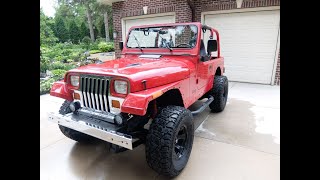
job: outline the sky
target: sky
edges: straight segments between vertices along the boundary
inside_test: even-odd
[[[42,7],[45,15],[52,17],[53,17],[55,12],[54,5],[56,4],[56,0],[40,0],[40,7]]]

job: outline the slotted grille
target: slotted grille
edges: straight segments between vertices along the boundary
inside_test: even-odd
[[[80,79],[80,90],[82,95],[81,100],[83,106],[94,109],[103,111],[110,112],[108,97],[109,85],[109,80],[104,77],[98,76],[81,76]]]

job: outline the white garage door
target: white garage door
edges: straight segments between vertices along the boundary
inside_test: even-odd
[[[157,15],[161,15],[159,16],[154,17],[142,16],[138,16],[133,19],[126,19],[122,22],[124,23],[123,26],[122,26],[125,33],[124,35],[123,33],[123,41],[125,41],[127,33],[128,33],[129,29],[133,26],[146,25],[153,24],[170,23],[174,23],[175,21],[175,16],[173,15],[163,15],[162,17],[161,14],[157,14]]]
[[[219,31],[221,39],[221,54],[225,59],[226,74],[231,81],[249,82],[256,83],[271,84],[272,75],[276,52],[279,28],[280,16],[279,10],[275,10],[271,11],[245,12],[237,13],[204,15],[204,24],[215,28]]]

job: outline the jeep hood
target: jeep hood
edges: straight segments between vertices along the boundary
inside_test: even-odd
[[[149,88],[157,87],[163,85],[178,81],[189,77],[190,73],[190,67],[195,68],[195,64],[188,60],[183,60],[183,58],[174,56],[176,57],[162,57],[157,59],[151,58],[141,58],[137,57],[131,58],[122,58],[110,61],[105,62],[100,64],[91,64],[74,69],[69,71],[81,74],[91,74],[108,76],[115,77],[120,77],[127,78],[130,82],[130,91],[133,92],[140,91],[144,89],[142,82],[144,80],[146,80],[146,87]]]

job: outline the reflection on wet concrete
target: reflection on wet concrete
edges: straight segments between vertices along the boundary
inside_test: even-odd
[[[77,143],[74,145],[70,153],[68,160],[70,167],[74,174],[81,174],[84,170],[87,177],[94,177],[100,179],[120,179],[118,180],[127,179],[151,179],[156,178],[157,174],[149,168],[145,160],[144,145],[138,147],[131,151],[130,150],[120,153],[113,153],[109,151],[109,147],[108,143],[99,142],[101,143],[94,145],[93,144],[85,145]]]
[[[280,143],[279,145],[280,137],[279,131],[280,123],[280,110],[278,109],[258,107],[247,101],[239,100],[235,98],[230,98],[224,111],[219,113],[212,113],[208,107],[200,116],[195,116],[195,127],[197,127],[195,134],[197,136],[222,142],[248,147],[262,151],[280,155]],[[193,109],[202,104],[197,103],[192,106]]]

